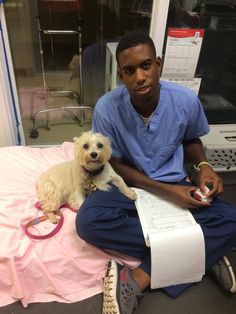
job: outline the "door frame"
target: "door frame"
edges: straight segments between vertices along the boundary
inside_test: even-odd
[[[17,90],[13,65],[8,37],[3,1],[0,5],[0,71],[0,101],[1,105],[0,116],[1,131],[0,132],[0,146],[25,145],[25,139],[22,124]]]
[[[161,57],[162,59],[162,54],[164,42],[166,27],[169,5],[170,0],[153,0],[153,4],[151,21],[150,30],[150,35],[152,38],[154,42],[156,50],[157,56]]]

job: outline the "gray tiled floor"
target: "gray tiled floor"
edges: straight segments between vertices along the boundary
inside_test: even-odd
[[[193,286],[176,299],[172,299],[165,294],[160,290],[145,292],[144,298],[142,300],[138,309],[134,314],[236,314],[236,295],[232,295],[223,291],[213,279],[207,276],[202,280],[202,282]],[[16,303],[0,309],[0,314],[40,314],[44,313],[57,314],[101,314],[102,300],[102,295],[100,294],[78,303],[66,304],[51,302],[53,303],[37,303],[29,305],[27,309],[23,309],[21,303]],[[235,267],[236,265],[236,253],[234,253],[235,261]]]

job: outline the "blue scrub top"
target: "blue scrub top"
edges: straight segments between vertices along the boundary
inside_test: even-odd
[[[151,178],[155,180],[167,182],[178,182],[187,176],[183,166],[183,150],[182,141],[201,137],[209,132],[209,127],[201,104],[197,96],[192,90],[170,82],[160,81],[160,96],[159,101],[149,124],[145,125],[141,118],[132,105],[127,88],[123,85],[106,94],[98,100],[94,110],[92,132],[99,132],[111,139],[112,143],[112,156],[122,158],[125,163],[141,171]]]

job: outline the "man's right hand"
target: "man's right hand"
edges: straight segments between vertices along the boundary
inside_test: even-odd
[[[162,196],[164,197],[168,200],[173,202],[179,206],[183,208],[187,208],[189,209],[205,207],[211,205],[208,203],[204,203],[196,199],[192,196],[194,190],[198,187],[192,186],[191,186],[171,185],[169,185],[168,190],[168,194]]]

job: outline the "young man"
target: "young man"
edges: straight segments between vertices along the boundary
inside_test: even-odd
[[[156,55],[154,44],[150,37],[142,33],[132,33],[123,37],[117,46],[116,55],[119,71],[119,75],[124,84],[103,96],[96,104],[93,121],[93,130],[102,133],[111,139],[113,152],[111,160],[111,164],[129,185],[141,188],[161,196],[185,208],[189,208],[200,225],[204,234],[206,254],[206,270],[213,269],[218,279],[226,289],[232,292],[236,291],[235,277],[231,268],[227,267],[228,259],[224,256],[236,241],[236,209],[215,196],[223,191],[222,181],[207,161],[201,142],[199,138],[210,131],[199,98],[189,89],[170,83],[159,80],[161,68],[161,61]],[[103,314],[114,313],[131,314],[137,304],[139,294],[150,284],[151,268],[150,249],[146,247],[134,203],[123,196],[117,189],[113,188],[111,192],[96,191],[88,197],[80,209],[76,221],[78,235],[89,243],[101,248],[123,253],[141,260],[141,264],[137,269],[131,270],[112,261],[109,263],[104,281],[104,295]],[[190,196],[196,186],[185,181],[187,176],[184,167],[184,154],[195,164],[199,166],[199,172],[196,185],[205,193],[205,184],[211,184],[211,190],[208,195],[214,197],[213,203],[206,205]],[[164,288],[166,292],[174,298],[187,288],[190,284],[184,284]]]

